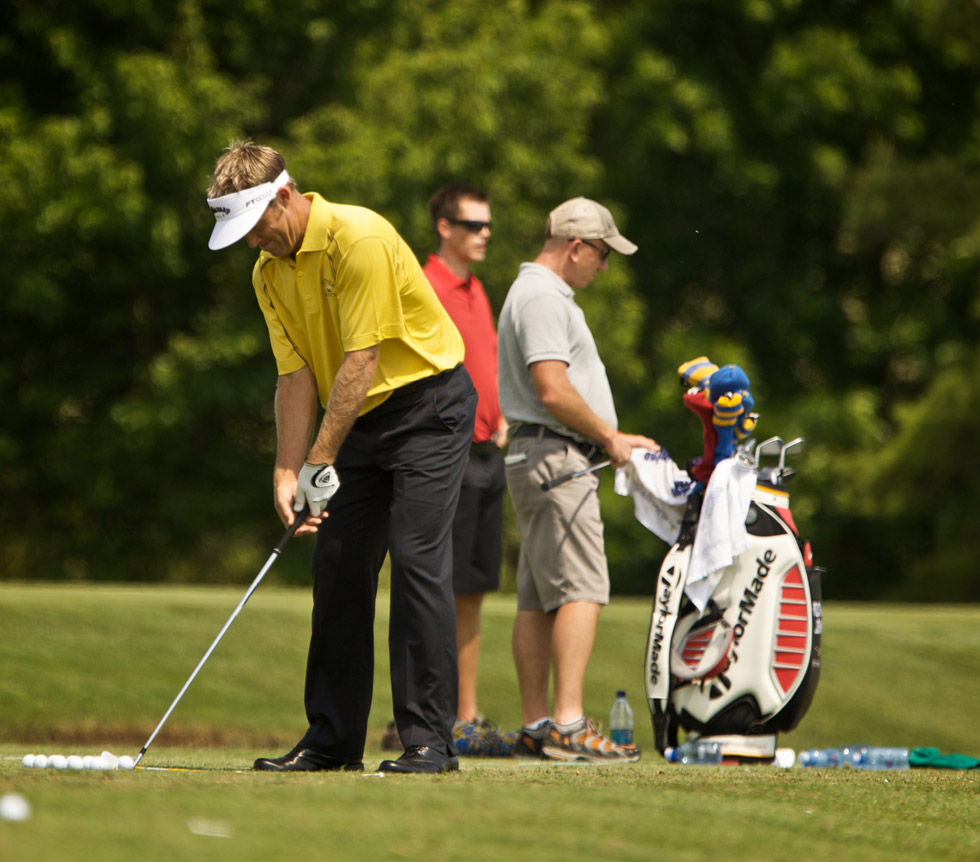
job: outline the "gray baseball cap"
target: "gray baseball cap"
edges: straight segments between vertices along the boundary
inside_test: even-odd
[[[546,225],[546,236],[555,237],[590,239],[602,239],[610,248],[624,255],[631,255],[637,251],[637,246],[620,234],[609,210],[600,204],[584,197],[576,197],[561,204],[550,212]]]

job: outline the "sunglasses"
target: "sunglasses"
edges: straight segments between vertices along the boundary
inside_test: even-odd
[[[604,262],[608,258],[612,251],[612,249],[608,246],[604,248],[597,245],[585,239],[579,238],[581,242],[597,251],[599,256],[600,262]]]
[[[485,228],[492,229],[492,221],[484,221],[450,218],[446,218],[450,224],[464,227],[467,230],[474,233],[478,233]]]

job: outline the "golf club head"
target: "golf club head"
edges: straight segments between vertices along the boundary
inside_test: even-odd
[[[797,437],[782,446],[779,455],[778,467],[782,471],[785,466],[785,462],[787,454],[795,454],[802,450],[804,438]]]
[[[750,438],[737,446],[735,456],[738,461],[747,467],[753,467],[755,463],[753,452],[756,440]]]
[[[761,457],[764,455],[776,455],[780,453],[783,446],[783,442],[781,438],[777,436],[765,440],[756,447],[755,454],[755,468],[759,468]]]

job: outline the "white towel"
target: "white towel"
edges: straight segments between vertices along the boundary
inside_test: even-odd
[[[703,611],[725,569],[742,553],[748,549],[748,540],[745,522],[756,481],[756,471],[753,466],[737,457],[725,458],[716,464],[707,486],[691,556],[685,593],[698,608]]]
[[[644,449],[634,449],[629,463],[615,471],[614,491],[623,496],[632,496],[634,501],[634,514],[638,521],[670,546],[676,541],[685,509],[687,497],[694,483],[688,473],[677,466],[664,449],[655,452]]]

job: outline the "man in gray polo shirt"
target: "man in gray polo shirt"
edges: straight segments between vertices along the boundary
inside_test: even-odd
[[[597,489],[599,481],[594,471],[546,492],[540,489],[544,481],[587,468],[605,453],[615,467],[628,463],[632,448],[659,449],[657,442],[645,436],[619,433],[616,411],[604,366],[574,292],[585,288],[605,266],[611,250],[630,255],[638,248],[620,234],[608,209],[581,196],[559,205],[548,217],[545,243],[534,262],[523,263],[504,303],[498,323],[499,391],[501,407],[512,428],[506,476],[522,540],[517,574],[518,606],[513,635],[513,647],[522,701],[523,725],[515,753],[552,759],[606,762],[638,761],[640,754],[634,746],[620,746],[603,737],[583,709],[583,688],[601,607],[609,602],[609,581]],[[554,708],[549,710],[549,680],[554,673]]]

